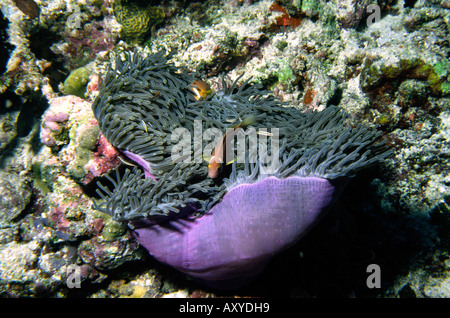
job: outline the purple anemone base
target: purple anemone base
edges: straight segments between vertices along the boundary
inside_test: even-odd
[[[134,234],[141,245],[146,248],[154,258],[202,281],[210,286],[218,288],[237,288],[251,280],[261,272],[272,256],[284,250],[302,238],[330,207],[342,187],[337,188],[327,179],[315,177],[291,177],[284,179],[269,177],[257,183],[238,185],[227,193],[221,201],[202,217],[195,219],[180,219],[161,225],[150,225],[135,228]]]

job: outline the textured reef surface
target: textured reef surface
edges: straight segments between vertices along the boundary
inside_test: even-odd
[[[232,296],[341,297],[450,297],[450,24],[450,4],[447,0],[389,1],[299,1],[295,0],[227,1],[52,0],[0,1],[0,296],[5,297],[209,297]],[[378,286],[368,286],[368,265],[377,264],[382,272]],[[236,150],[236,160],[224,160],[229,150]],[[212,149],[223,162],[213,166]],[[238,136],[234,145],[219,136]],[[267,147],[250,147],[263,139]],[[239,135],[248,147],[240,151]],[[227,151],[220,158],[218,144]]]

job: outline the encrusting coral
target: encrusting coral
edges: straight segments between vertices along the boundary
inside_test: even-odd
[[[258,86],[245,81],[242,85],[222,83],[222,88],[206,99],[197,101],[190,85],[198,76],[171,64],[164,52],[146,56],[136,52],[118,56],[108,71],[102,84],[98,98],[94,101],[93,110],[101,131],[109,141],[142,168],[127,169],[123,175],[116,171],[116,178],[109,177],[113,190],[99,183],[102,202],[96,205],[97,209],[109,213],[117,220],[127,222],[138,241],[157,259],[197,278],[214,287],[227,288],[240,286],[258,274],[273,256],[298,241],[327,211],[345,186],[348,177],[353,176],[357,171],[383,159],[391,154],[379,139],[381,132],[363,125],[345,127],[346,115],[339,108],[331,106],[320,112],[303,113],[293,107],[289,107]],[[237,151],[238,159],[224,165],[219,178],[209,179],[205,159],[210,140],[196,138],[196,132],[215,128],[222,132],[249,116],[256,118],[247,130],[254,129],[258,138],[267,142],[258,146],[250,134],[243,134],[250,146],[239,152],[239,139],[232,149]],[[181,142],[189,151],[180,153],[180,140],[174,137],[177,130],[187,132],[189,139]],[[175,161],[173,154],[179,155]]]
[[[139,1],[123,0],[115,0],[113,3],[114,14],[117,20],[122,26],[121,36],[126,41],[132,44],[140,44],[144,43],[151,30],[152,26],[156,25],[162,22],[165,16],[164,12],[161,8],[149,5],[144,2],[144,4],[139,3]]]

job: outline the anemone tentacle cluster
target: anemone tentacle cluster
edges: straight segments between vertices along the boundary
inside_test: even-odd
[[[117,220],[129,222],[135,226],[134,232],[138,240],[156,258],[184,272],[209,281],[220,282],[231,280],[242,281],[257,272],[270,257],[298,240],[329,207],[341,189],[336,189],[330,182],[353,176],[359,170],[377,162],[391,154],[379,139],[381,132],[361,124],[355,127],[346,127],[346,114],[339,108],[331,105],[321,112],[303,113],[298,109],[285,104],[258,85],[252,85],[248,81],[238,86],[238,80],[230,84],[223,80],[221,89],[204,100],[195,100],[191,85],[198,75],[176,67],[168,61],[170,57],[163,52],[146,56],[136,52],[119,55],[105,76],[99,95],[92,106],[103,134],[112,144],[141,167],[128,170],[122,175],[116,171],[116,178],[107,177],[115,188],[111,189],[99,183],[99,193],[103,200],[96,208],[111,214]],[[233,162],[218,179],[208,178],[207,163],[203,160],[173,160],[172,154],[178,142],[171,134],[177,129],[184,129],[193,135],[196,123],[200,123],[202,132],[212,127],[222,131],[252,115],[256,120],[249,126],[257,131],[276,129],[276,134],[265,134],[268,144],[279,142],[279,153],[275,154],[268,148],[255,153],[245,147],[243,161]],[[265,159],[276,156],[280,160],[274,169],[265,169]],[[261,223],[272,228],[265,230],[260,228]],[[230,247],[241,248],[247,252],[240,252]],[[230,230],[233,224],[240,224],[238,228]],[[275,222],[273,215],[284,220]],[[208,141],[202,140],[202,150]],[[192,158],[192,150],[185,159]],[[290,213],[295,222],[290,223]],[[189,218],[194,213],[197,219]],[[247,142],[253,143],[247,135]],[[173,220],[174,215],[180,218]]]
[[[189,88],[194,77],[167,63],[165,56],[162,52],[144,59],[138,54],[125,54],[125,61],[118,57],[114,68],[109,69],[104,79],[99,97],[93,104],[93,109],[102,132],[111,143],[144,168],[146,179],[140,177],[140,171],[134,170],[121,178],[113,193],[105,192],[110,194],[105,209],[117,219],[121,220],[153,215],[166,215],[171,212],[177,212],[189,202],[197,202],[202,206],[208,205],[210,198],[201,199],[203,192],[220,190],[210,180],[203,178],[202,166],[197,163],[174,163],[171,159],[171,151],[175,143],[171,141],[170,135],[176,128],[185,126],[188,122],[187,105],[195,101]],[[211,123],[204,121],[205,128]],[[122,190],[127,192],[122,195]]]

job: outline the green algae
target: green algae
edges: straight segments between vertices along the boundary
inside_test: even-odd
[[[91,210],[90,212],[92,219],[101,219],[105,222],[101,233],[103,240],[107,242],[111,242],[116,240],[127,233],[127,229],[125,225],[112,219],[112,216],[106,213],[101,212],[97,210]]]
[[[320,8],[321,6],[319,1],[311,0],[304,0],[302,1],[296,1],[295,0],[294,5],[298,8],[308,16],[315,16],[319,14],[320,12]]]
[[[275,46],[281,51],[282,51],[288,46],[288,42],[286,41],[279,41]]]
[[[450,63],[448,60],[444,59],[433,65],[426,62],[420,59],[412,57],[402,57],[398,61],[393,63],[384,61],[381,59],[369,60],[363,65],[362,76],[363,81],[362,85],[365,90],[371,90],[387,80],[400,79],[418,79],[426,82],[434,95],[447,94],[449,93],[450,84],[448,78]]]
[[[68,173],[78,182],[84,178],[86,174],[84,167],[92,158],[92,152],[95,148],[96,144],[98,138],[99,130],[98,126],[90,126],[90,127],[81,131],[78,136],[74,136],[71,140],[75,140],[76,145],[75,152],[75,160],[68,165],[67,169]]]
[[[280,66],[276,74],[278,79],[278,82],[281,83],[285,83],[294,79],[295,79],[294,73],[293,72],[288,62],[283,62]]]
[[[437,63],[433,65],[433,69],[436,75],[439,77],[440,81],[440,88],[442,92],[442,93],[446,95],[450,93],[450,61],[447,59],[443,59]]]
[[[81,98],[85,98],[86,89],[90,76],[92,72],[92,64],[88,64],[88,65],[78,68],[71,72],[64,82],[64,93],[67,95],[73,95],[77,96]]]
[[[32,164],[33,182],[34,187],[38,189],[43,195],[47,195],[51,191],[44,181],[43,180],[41,174],[41,170],[42,162],[36,162]]]
[[[162,9],[155,6],[140,4],[135,1],[127,0],[114,0],[113,7],[114,14],[117,20],[122,26],[120,37],[130,44],[137,44],[142,45],[147,39],[153,26],[160,24],[164,20],[165,15]]]
[[[445,95],[449,95],[450,93],[450,82],[445,82],[441,84],[441,89],[443,94]]]
[[[390,121],[390,117],[386,114],[382,114],[378,119],[378,123],[381,125],[385,125],[386,124]]]
[[[440,77],[448,77],[450,70],[450,61],[447,59],[442,59],[442,60],[434,65],[433,64],[433,68],[436,74]]]
[[[114,241],[118,238],[126,234],[127,230],[125,226],[123,224],[116,221],[111,218],[107,220],[103,228],[102,232],[102,236],[105,241]]]
[[[417,77],[425,79],[432,90],[434,94],[448,94],[449,92],[448,88],[449,82],[446,77],[448,68],[449,65],[442,61],[434,65],[426,64],[419,64],[417,68],[414,71],[414,73]]]

